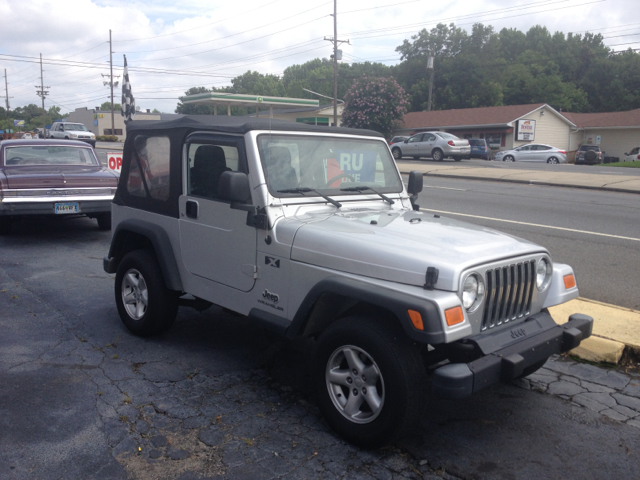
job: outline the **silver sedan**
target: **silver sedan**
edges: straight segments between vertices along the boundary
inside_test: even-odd
[[[517,161],[522,162],[545,162],[550,164],[567,163],[566,151],[548,145],[538,144],[527,144],[511,150],[497,152],[494,159],[498,161],[513,162]]]
[[[421,157],[430,157],[436,161],[440,161],[447,157],[450,157],[457,161],[470,158],[470,148],[469,141],[465,139],[461,139],[456,136],[445,132],[435,131],[433,132],[421,132],[414,135],[400,143],[396,143],[391,146],[393,156],[397,160],[405,156],[410,156],[417,160]]]

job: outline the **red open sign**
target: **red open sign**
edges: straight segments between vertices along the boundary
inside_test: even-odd
[[[122,153],[107,153],[107,158],[108,168],[119,172],[121,171],[122,161]]]

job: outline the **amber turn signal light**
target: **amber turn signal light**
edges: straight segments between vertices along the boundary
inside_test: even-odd
[[[445,310],[445,315],[446,321],[448,326],[451,326],[464,322],[464,316],[461,306],[456,307]]]
[[[408,314],[414,327],[419,330],[424,330],[424,327],[422,318],[420,313],[414,310],[407,310]]]
[[[571,274],[563,277],[565,288],[568,289],[574,288],[576,286],[576,282],[573,274]]]

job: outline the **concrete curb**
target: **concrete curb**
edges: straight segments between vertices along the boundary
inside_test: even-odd
[[[594,324],[592,337],[584,341],[578,348],[571,351],[570,353],[586,360],[594,362],[603,362],[617,364],[620,360],[626,348],[640,353],[640,311],[629,309],[579,297],[564,304],[548,308],[556,323],[565,323],[572,313],[581,313],[594,317]]]

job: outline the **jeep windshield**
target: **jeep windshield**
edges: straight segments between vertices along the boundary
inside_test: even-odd
[[[321,136],[270,134],[263,134],[258,137],[258,146],[263,168],[269,191],[274,197],[360,195],[370,192],[383,193],[398,193],[402,191],[402,183],[395,164],[383,139],[377,140],[356,137],[352,138]],[[345,188],[347,187],[370,187],[368,188]]]

